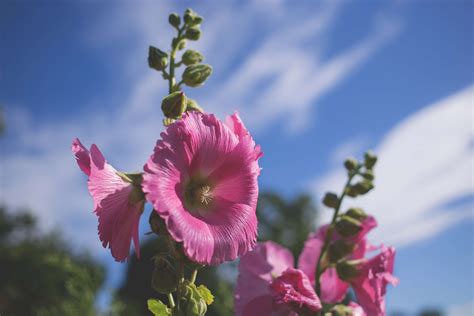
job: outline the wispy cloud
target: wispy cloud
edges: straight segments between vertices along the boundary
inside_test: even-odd
[[[379,219],[380,227],[372,235],[375,240],[400,246],[406,245],[432,236],[465,219],[471,220],[474,216],[472,198],[474,193],[473,178],[474,145],[473,113],[474,87],[470,87],[431,105],[427,106],[398,124],[383,139],[376,150],[380,158],[376,170],[376,191],[356,201]],[[320,197],[325,190],[340,190],[346,177],[340,167],[314,182],[315,193]]]
[[[100,109],[60,120],[39,122],[21,107],[7,109],[8,120],[16,122],[8,132],[9,151],[3,155],[0,177],[2,185],[2,202],[15,207],[29,206],[38,216],[44,229],[60,226],[71,239],[92,249],[100,247],[95,235],[96,220],[91,211],[91,202],[84,184],[85,178],[77,169],[69,149],[71,138],[79,136],[85,144],[97,143],[111,163],[121,170],[140,170],[149,155],[162,128],[158,109],[161,97],[166,94],[166,88],[157,73],[149,70],[146,64],[147,46],[151,43],[165,48],[172,35],[167,23],[167,13],[182,10],[169,3],[143,3],[137,6],[120,5],[83,32],[86,44],[104,54],[104,59],[115,64],[114,70],[120,86],[128,87],[118,92],[124,102],[106,111]],[[296,109],[311,112],[319,99],[334,89],[386,42],[398,32],[399,24],[395,22],[381,23],[378,15],[373,17],[373,27],[366,36],[350,48],[335,55],[323,54],[331,29],[343,7],[342,2],[327,1],[315,4],[318,8],[311,10],[293,10],[290,2],[272,1],[265,4],[256,1],[213,10],[211,5],[202,4],[202,13],[206,16],[203,39],[194,46],[203,52],[216,70],[204,94],[198,90],[190,91],[191,97],[196,97],[208,111],[223,115],[239,109],[250,126],[254,129],[267,127],[261,122],[285,121],[287,130],[300,131],[305,125],[305,116],[298,115]],[[114,95],[95,96],[95,103],[117,103]],[[267,14],[270,5],[273,14]],[[236,28],[236,16],[240,20]]]

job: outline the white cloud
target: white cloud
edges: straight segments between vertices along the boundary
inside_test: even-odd
[[[447,311],[446,316],[474,316],[474,302],[469,302],[464,304],[450,307]]]
[[[86,189],[85,178],[79,171],[69,150],[72,138],[79,136],[84,144],[96,143],[113,165],[122,170],[140,170],[151,152],[162,128],[159,108],[160,98],[166,94],[166,86],[157,73],[150,70],[146,63],[147,48],[150,43],[163,47],[172,36],[167,20],[168,12],[179,10],[168,3],[143,3],[136,6],[125,4],[116,7],[84,33],[84,41],[90,48],[104,53],[104,59],[115,64],[114,71],[120,86],[130,87],[117,92],[124,102],[107,111],[100,109],[61,120],[39,122],[21,107],[7,109],[7,118],[10,123],[8,134],[9,152],[3,152],[0,176],[2,202],[13,207],[30,207],[39,218],[43,229],[59,227],[81,246],[91,249],[101,248],[95,233],[97,222],[91,211],[91,202]],[[202,10],[206,18],[203,38],[195,45],[215,67],[214,81],[210,80],[204,94],[196,90],[190,91],[190,96],[201,95],[198,99],[208,111],[223,115],[238,108],[253,128],[264,127],[260,122],[287,119],[287,128],[297,130],[303,127],[305,117],[294,113],[295,107],[311,112],[311,107],[319,98],[333,89],[397,32],[397,22],[380,27],[378,16],[374,16],[374,27],[365,38],[347,50],[323,60],[321,52],[328,44],[326,40],[341,8],[342,2],[327,1],[316,4],[317,10],[294,13],[290,3],[275,1],[263,5],[257,2],[215,10],[203,3]],[[116,103],[116,96],[97,96],[95,103]],[[275,15],[265,14],[270,4]],[[256,27],[260,33],[257,42],[255,38]],[[236,28],[236,16],[240,20]],[[310,48],[304,43],[313,43]],[[260,89],[258,84],[266,84]],[[229,74],[230,67],[234,70]]]
[[[472,202],[462,200],[474,194],[473,177],[474,145],[473,113],[474,87],[470,87],[464,90],[426,107],[399,123],[385,136],[376,150],[379,158],[376,169],[376,190],[354,202],[365,207],[367,211],[377,217],[380,227],[371,234],[374,241],[403,246],[432,236],[465,219],[472,220],[474,214]],[[345,179],[343,168],[337,168],[321,179],[316,180],[314,184],[315,193],[320,196],[327,190],[340,191]]]

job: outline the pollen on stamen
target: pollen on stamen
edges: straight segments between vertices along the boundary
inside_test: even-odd
[[[208,205],[212,202],[213,196],[212,192],[211,191],[211,187],[207,185],[201,187],[198,194],[199,194],[199,198],[201,203],[207,205]]]

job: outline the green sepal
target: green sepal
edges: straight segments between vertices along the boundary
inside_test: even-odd
[[[214,297],[209,289],[204,285],[199,285],[197,288],[197,289],[201,296],[203,298],[207,305],[211,305],[213,303],[214,299]]]
[[[152,312],[154,316],[167,316],[171,315],[171,310],[162,302],[156,299],[148,299],[147,301],[147,305],[150,312]]]

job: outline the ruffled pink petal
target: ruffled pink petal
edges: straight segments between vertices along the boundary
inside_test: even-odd
[[[388,284],[397,285],[399,280],[392,275],[395,257],[395,249],[392,247],[387,247],[383,246],[380,254],[366,261],[360,269],[360,275],[350,282],[353,288],[359,303],[368,315],[381,316],[385,316],[385,301],[386,287]]]
[[[194,261],[206,264],[217,264],[234,259],[251,249],[255,243],[257,231],[257,221],[255,212],[258,195],[258,187],[257,178],[259,170],[257,161],[254,153],[255,147],[249,135],[240,138],[228,127],[211,115],[192,112],[184,115],[182,119],[168,127],[162,135],[162,140],[158,141],[153,154],[144,167],[145,173],[142,184],[147,200],[151,202],[158,213],[164,220],[171,235],[177,242],[182,242],[186,255]],[[213,184],[213,205],[204,210],[190,210],[186,208],[183,195],[187,181],[195,175],[207,179]]]
[[[327,226],[322,226],[316,234],[312,234],[305,243],[305,246],[299,258],[298,267],[306,274],[313,285],[315,284],[316,265],[323,245]],[[333,268],[328,268],[321,276],[321,300],[326,303],[339,303],[345,296],[349,287],[349,284],[339,279],[336,270]]]
[[[250,133],[249,132],[246,128],[239,115],[237,111],[236,111],[231,115],[227,117],[226,118],[224,122],[237,136],[241,139],[245,137],[250,137],[251,140],[253,144],[254,149],[255,159],[257,159],[263,156],[263,153],[259,145],[255,145],[255,143],[251,137]]]
[[[114,258],[118,261],[124,261],[128,256],[132,238],[134,241],[137,256],[139,256],[139,250],[138,229],[139,219],[143,210],[144,201],[140,201],[132,204],[130,201],[130,195],[133,189],[132,184],[124,181],[121,177],[117,175],[117,171],[110,165],[106,161],[102,154],[96,146],[92,144],[90,152],[90,173],[88,186],[96,207],[96,213],[99,218],[98,230],[100,239],[104,247],[109,247]]]
[[[89,176],[90,174],[90,161],[89,152],[82,144],[78,138],[75,138],[72,143],[71,149],[75,156],[77,163],[80,168],[85,174]]]
[[[270,284],[273,291],[274,301],[278,304],[283,304],[289,306],[297,312],[312,311],[319,311],[322,307],[321,303],[312,286],[307,276],[300,270],[292,268],[288,268]]]
[[[269,286],[273,279],[278,276],[288,268],[293,267],[293,256],[289,250],[273,242],[266,242],[262,243],[258,243],[254,249],[241,257],[239,265],[239,274],[235,291],[235,314],[247,316],[256,315],[288,315],[289,310],[286,308],[275,308],[273,305],[273,297]]]

